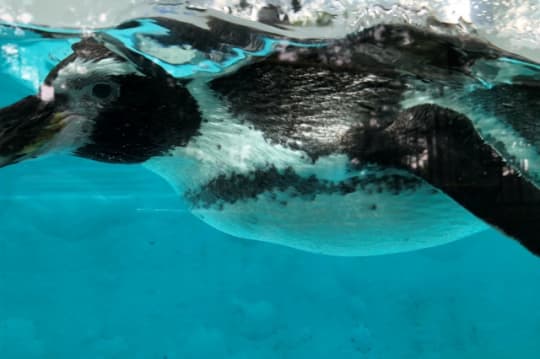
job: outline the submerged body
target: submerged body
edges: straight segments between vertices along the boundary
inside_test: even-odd
[[[224,59],[236,47],[250,48],[249,54],[217,74],[176,79],[159,64],[108,36],[89,37],[74,46],[74,52],[50,73],[38,97],[29,98],[0,112],[3,134],[0,153],[6,164],[58,148],[68,148],[81,157],[117,163],[142,163],[168,180],[189,203],[194,214],[215,228],[239,237],[272,242],[320,253],[339,255],[371,255],[413,250],[450,242],[493,226],[509,234],[535,253],[539,253],[540,204],[538,142],[535,120],[540,100],[539,76],[533,65],[523,65],[532,75],[526,78],[500,65],[501,59],[512,59],[517,63],[525,61],[478,40],[440,35],[407,26],[378,26],[343,39],[294,41],[210,19],[198,42],[179,50],[183,57],[191,60],[220,52]],[[171,32],[152,39],[164,45],[186,42],[186,25],[155,18],[156,24],[166,23]],[[23,116],[32,118],[23,127],[12,125]],[[271,40],[271,51],[260,53]],[[503,95],[505,106],[494,102]],[[520,96],[505,96],[507,90]],[[133,22],[121,28],[135,27]]]

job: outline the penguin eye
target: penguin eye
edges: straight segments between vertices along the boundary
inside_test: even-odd
[[[105,99],[109,97],[112,93],[112,89],[113,90],[111,85],[107,84],[100,83],[93,86],[92,91],[92,95],[97,98],[101,99]]]

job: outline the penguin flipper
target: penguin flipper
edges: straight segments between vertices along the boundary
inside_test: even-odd
[[[458,112],[435,105],[430,104],[416,106],[403,111],[392,125],[385,129],[381,135],[386,146],[392,147],[401,154],[392,160],[400,163],[385,163],[407,169],[442,191],[474,215],[511,237],[517,240],[531,252],[540,257],[540,189],[481,137],[468,117]],[[384,162],[386,157],[377,158],[379,151],[371,151],[370,157],[363,160]]]

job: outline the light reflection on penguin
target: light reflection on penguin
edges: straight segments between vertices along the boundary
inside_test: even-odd
[[[142,163],[168,180],[188,201],[195,215],[216,228],[239,237],[267,241],[314,252],[337,255],[371,255],[414,250],[450,242],[483,230],[491,224],[518,240],[532,252],[540,255],[540,193],[536,174],[538,137],[532,116],[539,111],[540,87],[536,81],[494,84],[494,89],[465,91],[477,82],[467,74],[509,54],[477,40],[444,36],[405,26],[378,26],[318,48],[284,46],[262,60],[254,60],[233,72],[217,78],[174,79],[151,61],[117,44],[89,37],[73,46],[73,54],[60,63],[46,78],[40,92],[0,111],[0,159],[3,166],[56,150],[69,151],[78,156],[114,163]],[[477,116],[481,111],[494,117],[488,129]],[[518,139],[525,144],[520,152],[507,146]],[[507,104],[494,106],[492,94],[497,99],[503,96]]]

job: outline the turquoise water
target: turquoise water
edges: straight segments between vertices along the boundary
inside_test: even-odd
[[[362,258],[340,258],[313,255],[287,248],[229,237],[211,229],[188,214],[183,204],[161,179],[137,166],[105,165],[78,159],[56,157],[2,169],[0,225],[0,352],[4,358],[327,358],[331,355],[342,358],[537,358],[540,351],[540,308],[540,268],[538,260],[517,244],[491,231],[444,246],[407,254]]]
[[[314,255],[282,247],[229,237],[216,231],[191,216],[182,201],[163,180],[138,165],[107,165],[70,157],[54,156],[0,169],[0,358],[312,358],[536,358],[540,356],[540,262],[516,243],[492,231],[440,247],[407,254],[364,258],[340,258]],[[68,53],[73,39],[46,40],[26,36],[21,57],[40,79]],[[1,107],[36,91],[35,77],[24,80],[4,71],[0,85]],[[6,68],[5,56],[0,62],[0,68]]]

